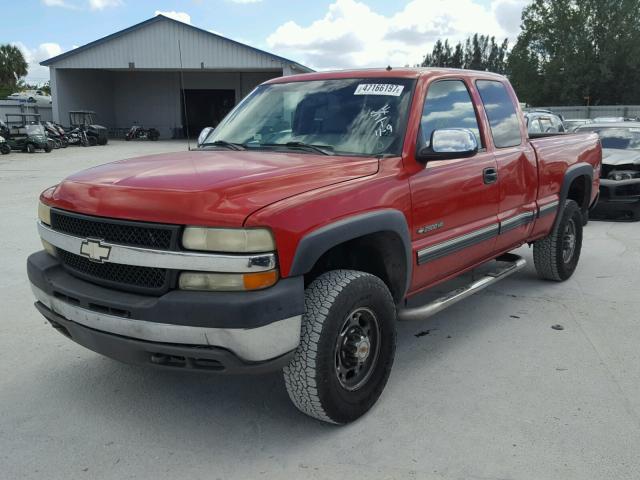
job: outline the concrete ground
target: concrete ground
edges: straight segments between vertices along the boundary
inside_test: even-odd
[[[424,322],[399,325],[397,356],[389,383],[378,404],[361,420],[342,428],[319,423],[298,413],[289,402],[280,376],[231,377],[165,372],[120,364],[79,347],[52,329],[34,309],[25,271],[26,255],[40,248],[35,227],[37,193],[80,168],[151,152],[183,150],[180,142],[135,143],[113,142],[106,147],[76,148],[32,155],[15,153],[0,158],[0,202],[4,220],[0,235],[0,420],[0,477],[8,479],[147,478],[164,479],[291,478],[564,479],[640,479],[640,298],[638,291],[640,268],[640,224],[591,222],[586,229],[582,257],[576,274],[562,285],[536,279],[530,249],[520,249],[530,265],[522,272]],[[550,328],[561,323],[564,331]]]

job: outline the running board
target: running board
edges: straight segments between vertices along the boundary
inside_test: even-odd
[[[486,274],[481,278],[469,284],[451,291],[444,295],[430,302],[415,308],[407,308],[399,310],[397,314],[398,320],[403,321],[418,320],[427,318],[468,297],[480,291],[522,269],[526,266],[526,260],[515,254],[508,253],[495,259],[496,261],[507,263],[503,266],[499,266],[494,270]]]

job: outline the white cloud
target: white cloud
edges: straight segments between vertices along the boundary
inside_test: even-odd
[[[521,19],[521,14],[523,9],[529,2],[529,0],[495,0],[492,4],[492,9],[493,13],[501,27],[513,38],[515,38],[520,29]]]
[[[58,7],[71,9],[75,9],[77,8],[75,5],[68,3],[64,0],[41,0],[41,3],[46,6],[51,7]]]
[[[28,73],[26,79],[27,83],[32,83],[41,84],[49,80],[49,68],[38,64],[42,61],[61,54],[63,50],[59,44],[55,43],[41,43],[38,47],[31,49],[21,42],[12,42],[12,44],[18,47],[22,52],[28,64]]]
[[[415,65],[420,62],[425,54],[431,51],[434,42],[439,38],[446,38],[455,43],[474,33],[494,35],[499,39],[509,36],[512,40],[518,32],[519,16],[525,0],[496,0],[489,6],[481,5],[475,0],[412,0],[396,13],[390,16],[381,15],[360,0],[335,0],[323,17],[304,27],[291,20],[278,27],[266,40],[271,49],[317,69],[372,67]]]
[[[155,16],[162,15],[173,19],[187,24],[191,24],[191,19],[190,15],[184,12],[170,11],[162,11],[156,10],[154,14]]]
[[[107,8],[116,7],[122,5],[122,0],[89,0],[89,5],[92,10],[102,10]]]

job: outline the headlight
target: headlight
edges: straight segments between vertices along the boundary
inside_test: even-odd
[[[198,272],[184,272],[180,274],[179,281],[179,288],[183,290],[230,291],[247,291],[258,290],[270,287],[276,283],[278,279],[278,270],[271,270],[271,271],[243,274],[202,273]]]
[[[275,243],[272,235],[269,230],[260,228],[252,229],[230,229],[216,228],[186,227],[182,239],[182,243],[185,248],[191,250],[209,251],[235,253],[247,253],[270,252],[275,250]]]
[[[51,223],[51,208],[43,203],[39,201],[38,208],[38,217],[43,224],[50,225]]]
[[[620,181],[624,180],[628,180],[636,178],[640,178],[640,171],[626,170],[622,170],[618,171],[613,171],[609,173],[608,178],[610,180]]]

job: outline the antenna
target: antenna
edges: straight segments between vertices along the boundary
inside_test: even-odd
[[[183,106],[185,119],[186,133],[188,147],[188,151],[191,151],[189,133],[189,128],[188,115],[186,101],[186,96],[184,88],[184,80],[183,76],[184,76],[182,59],[181,48],[180,40],[178,40],[178,44],[180,65],[180,86],[182,94]]]

